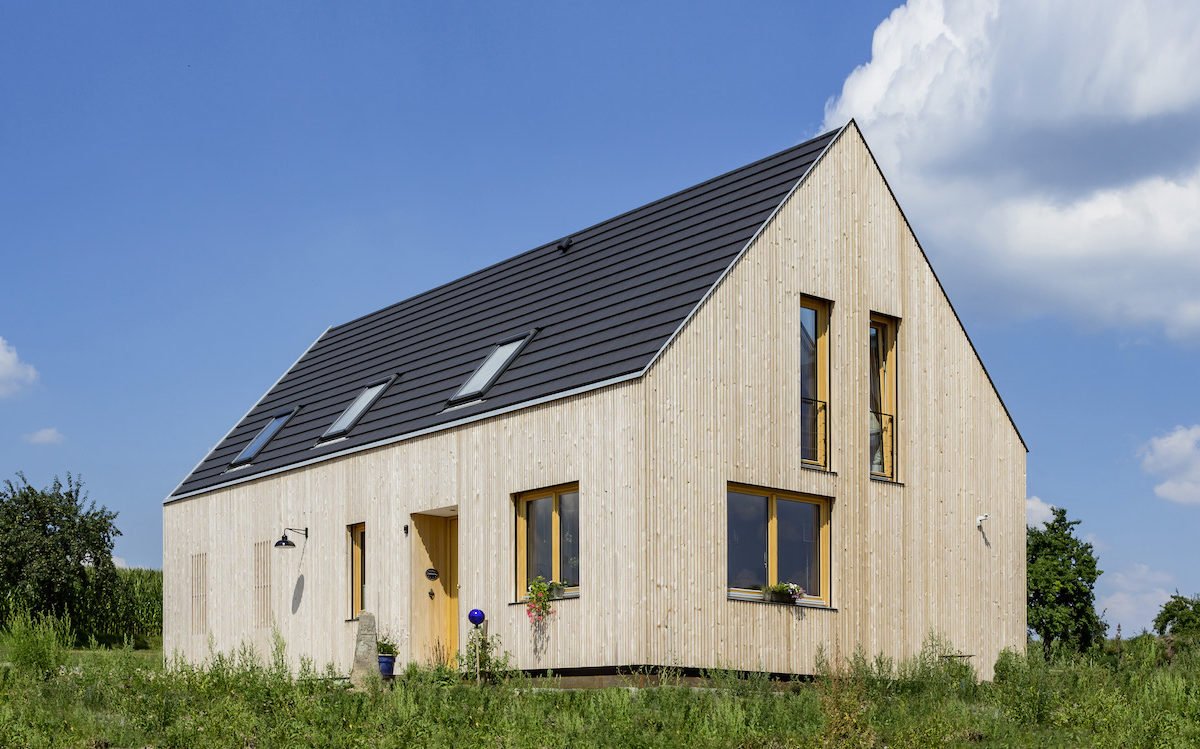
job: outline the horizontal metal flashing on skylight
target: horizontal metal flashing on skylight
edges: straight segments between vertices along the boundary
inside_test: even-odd
[[[508,339],[494,346],[482,363],[449,401],[449,405],[457,405],[469,400],[478,399],[489,389],[539,330],[536,328],[520,336]]]
[[[396,380],[397,375],[393,375],[367,385],[356,398],[322,435],[321,440],[327,440],[347,434],[358,422],[382,395],[389,385]]]
[[[287,422],[300,408],[299,405],[274,414],[268,422],[230,464],[233,467],[248,464],[257,456],[266,445],[282,428]]]

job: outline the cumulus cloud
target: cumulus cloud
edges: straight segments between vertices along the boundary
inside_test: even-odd
[[[1189,427],[1178,426],[1166,434],[1152,439],[1141,449],[1142,466],[1144,470],[1163,479],[1154,489],[1156,495],[1164,499],[1184,504],[1200,504],[1200,424]]]
[[[47,427],[25,435],[22,437],[27,443],[38,445],[45,445],[58,444],[64,441],[65,436],[54,427]]]
[[[113,555],[112,558],[115,567],[120,568],[128,568],[127,562],[124,558],[119,556]]]
[[[4,338],[0,336],[0,397],[6,397],[14,394],[23,388],[35,382],[38,376],[35,368],[20,359],[15,348],[10,345]]]
[[[875,29],[870,60],[853,72],[826,108],[826,126],[835,127],[855,117],[928,249],[959,287],[988,292],[1010,313],[1068,312],[1090,322],[1123,327],[1151,325],[1173,338],[1200,340],[1200,153],[1200,77],[1190,73],[1200,67],[1200,3],[1166,0],[1152,4],[1075,0],[1051,3],[1031,0],[953,2],[909,0]]]
[[[1054,506],[1045,502],[1036,496],[1031,496],[1026,499],[1026,506],[1027,526],[1031,526],[1038,527],[1052,519]]]
[[[1097,599],[1097,609],[1102,612],[1105,620],[1111,627],[1109,635],[1114,635],[1116,625],[1121,624],[1123,635],[1130,636],[1151,628],[1153,620],[1161,607],[1170,597],[1168,586],[1174,581],[1170,574],[1149,568],[1146,564],[1136,564],[1121,571],[1103,574],[1097,585],[1104,591]]]

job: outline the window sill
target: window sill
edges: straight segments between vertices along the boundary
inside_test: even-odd
[[[836,477],[838,473],[826,467],[813,463],[808,463],[802,462],[800,467],[806,470],[822,473]]]
[[[884,476],[871,475],[870,477],[871,481],[903,487],[904,483],[892,478]]]
[[[739,601],[790,608],[795,608],[816,609],[836,612],[837,609],[823,602],[817,601],[804,601],[797,603],[791,603],[771,601],[766,600],[760,596],[752,594],[737,593],[732,591],[727,593],[727,599],[733,601]]]
[[[558,601],[560,601],[580,598],[580,591],[566,592],[563,596],[549,599],[551,603]],[[521,599],[509,603],[508,606],[525,605],[528,601],[528,599]]]

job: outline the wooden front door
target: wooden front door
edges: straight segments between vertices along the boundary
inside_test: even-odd
[[[458,518],[427,515],[412,515],[415,534],[413,549],[412,614],[413,658],[429,664],[455,665],[458,647]]]

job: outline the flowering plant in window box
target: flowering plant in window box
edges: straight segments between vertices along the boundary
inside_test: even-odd
[[[547,581],[544,577],[538,576],[528,584],[526,603],[526,611],[528,619],[534,624],[541,624],[553,614],[552,600],[562,598],[566,588],[566,583],[552,580]]]
[[[804,588],[797,584],[789,582],[785,582],[763,587],[764,600],[772,602],[785,603],[791,603],[795,604],[800,602],[804,599],[806,592]]]

